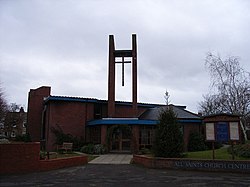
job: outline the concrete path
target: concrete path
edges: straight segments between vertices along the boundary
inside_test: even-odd
[[[90,164],[130,164],[131,160],[133,156],[128,154],[104,154],[106,155],[101,155],[93,160],[88,163]]]
[[[0,176],[0,187],[66,187],[142,187],[164,187],[168,186],[173,187],[233,187],[250,187],[250,179],[249,174],[239,173],[234,174],[229,172],[225,173],[221,172],[200,172],[176,170],[156,169],[152,169],[141,167],[131,164],[102,164],[104,165],[96,164],[87,164],[82,166],[67,168],[45,172],[41,172],[16,175]]]

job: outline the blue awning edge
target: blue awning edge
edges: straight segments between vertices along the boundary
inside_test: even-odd
[[[117,125],[115,124],[124,125],[156,125],[158,122],[158,120],[144,120],[136,119],[138,120],[130,119],[111,119],[113,120],[107,119],[100,119],[96,120],[92,120],[87,122],[87,126],[105,125]],[[193,119],[191,120],[181,120],[181,119],[177,121],[180,123],[202,123],[202,120]]]
[[[116,124],[123,125],[127,124],[125,125],[156,125],[157,123],[157,121],[153,120],[138,120],[124,119],[120,120],[122,119],[111,119],[113,120],[105,119],[99,119],[97,120],[92,120],[87,122],[87,126],[104,125],[114,125]]]

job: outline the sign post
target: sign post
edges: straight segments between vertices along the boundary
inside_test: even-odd
[[[234,144],[235,144],[237,140],[238,142],[240,138],[239,129],[239,122],[209,122],[205,124],[206,126],[206,141],[208,141],[212,142],[213,155],[213,159],[215,159],[214,143],[216,142],[227,143],[231,142],[232,150],[232,157],[233,161],[235,159],[234,150]]]
[[[212,157],[214,161],[215,158],[214,146],[215,138],[215,134],[214,123],[206,123],[206,139],[207,141],[211,141],[212,143]]]

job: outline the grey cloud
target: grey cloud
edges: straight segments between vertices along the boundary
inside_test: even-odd
[[[197,103],[208,89],[209,85],[209,77],[204,67],[205,56],[208,51],[217,52],[224,56],[231,55],[240,56],[243,67],[249,71],[249,64],[250,56],[249,52],[250,40],[248,36],[250,19],[249,9],[250,3],[246,1],[226,0],[222,1],[210,0],[200,1],[196,0],[190,1],[145,1],[141,0],[117,1],[110,0],[106,1],[71,1],[67,0],[57,1],[42,0],[34,1],[25,0],[0,1],[0,61],[1,65],[0,76],[10,101],[26,105],[29,88],[34,88],[44,85],[52,85],[52,94],[88,97],[107,98],[107,76],[108,34],[115,34],[116,49],[126,49],[131,48],[131,34],[136,32],[138,44],[139,102],[164,103],[164,94],[166,87],[170,92],[172,101],[177,104],[188,105],[191,110],[197,111]],[[120,69],[117,65],[117,99],[131,100],[130,81],[131,69],[126,66],[126,88],[120,86]]]

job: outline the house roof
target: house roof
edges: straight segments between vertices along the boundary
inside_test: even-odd
[[[186,110],[185,108],[187,107],[183,106],[180,106],[170,105],[177,116],[178,120],[201,120],[201,117],[199,116],[198,115]],[[158,120],[158,118],[161,112],[169,106],[161,106],[159,107],[151,108],[146,111],[139,117],[140,119],[149,120]]]

